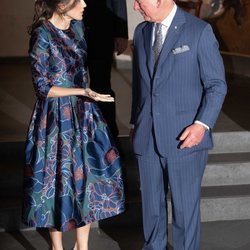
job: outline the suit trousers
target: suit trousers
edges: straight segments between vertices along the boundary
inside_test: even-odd
[[[106,57],[100,58],[92,58],[88,60],[88,64],[90,79],[90,88],[95,91],[102,94],[109,94],[115,98],[115,94],[111,87],[111,72],[113,55],[113,51],[110,51],[110,55],[106,55]],[[119,133],[117,124],[116,123],[116,107],[115,102],[107,103],[103,102],[99,102],[98,105],[100,108],[104,117],[113,136],[115,138],[117,137]]]
[[[200,198],[201,182],[208,156],[207,150],[193,152],[187,155],[176,158],[166,157],[159,155],[153,136],[148,146],[148,152],[143,155],[137,155],[136,157],[139,168],[142,201],[143,217],[143,225],[145,241],[143,250],[166,250],[168,238],[167,234],[168,218],[167,199],[168,188],[170,187],[171,193],[172,217],[173,233],[173,244],[174,250],[198,250],[200,245]]]

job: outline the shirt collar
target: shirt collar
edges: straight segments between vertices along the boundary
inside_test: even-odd
[[[177,9],[177,5],[175,3],[174,6],[168,16],[161,22],[164,26],[169,27],[170,27],[171,24],[176,13]]]

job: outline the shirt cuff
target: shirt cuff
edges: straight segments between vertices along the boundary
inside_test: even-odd
[[[198,124],[199,124],[205,127],[206,130],[209,130],[210,129],[209,126],[208,126],[202,122],[197,120],[193,123]]]
[[[130,124],[130,128],[133,129],[134,129],[134,124]]]

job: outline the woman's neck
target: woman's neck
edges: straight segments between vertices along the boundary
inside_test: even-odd
[[[60,15],[56,13],[54,13],[52,17],[48,20],[57,28],[63,30],[67,30],[69,28],[71,19],[67,16]]]

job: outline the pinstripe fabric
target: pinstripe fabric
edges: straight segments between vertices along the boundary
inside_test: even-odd
[[[157,69],[153,70],[154,65],[151,47],[152,41],[152,23],[144,22],[138,25],[135,31],[134,38],[133,79],[133,94],[131,123],[135,125],[133,145],[134,151],[137,156],[140,173],[143,207],[145,244],[144,249],[151,250],[165,250],[167,238],[166,229],[166,216],[165,187],[169,180],[173,197],[173,212],[174,244],[175,250],[198,250],[200,234],[200,185],[207,159],[207,150],[213,147],[211,130],[206,132],[202,142],[198,145],[188,149],[180,149],[178,139],[183,130],[197,120],[206,124],[212,129],[215,123],[223,102],[227,90],[224,73],[224,69],[217,42],[209,24],[186,13],[178,8],[168,32],[167,38],[164,42],[158,61]]]
[[[166,208],[167,204],[165,200],[165,193],[162,188],[163,184],[163,175],[159,159],[159,157],[145,159],[145,157],[138,157],[138,161],[141,183],[142,206],[143,212],[143,223],[144,233],[145,239],[144,250],[161,250],[166,249],[167,243],[167,210]],[[151,167],[154,166],[154,168]]]
[[[168,35],[165,41],[160,55],[158,61],[158,65],[155,74],[153,72],[153,59],[151,47],[152,24],[147,22],[143,22],[136,28],[134,36],[133,83],[133,97],[131,122],[135,125],[134,151],[138,154],[144,154],[149,136],[152,122],[154,125],[154,130],[158,149],[161,155],[175,157],[182,155],[188,154],[194,151],[206,149],[211,149],[213,145],[211,133],[207,132],[202,142],[197,146],[189,149],[181,150],[177,147],[179,143],[178,138],[183,129],[194,122],[194,120],[198,120],[213,128],[223,102],[226,91],[226,87],[223,63],[218,49],[218,45],[211,28],[207,23],[177,9],[176,15],[168,31]],[[184,45],[188,46],[189,50],[182,53],[174,54],[173,52],[176,48],[180,48]]]
[[[207,150],[201,150],[203,151],[198,151],[191,154],[180,157],[174,160],[170,160],[165,158],[161,158],[162,163],[164,168],[166,168],[168,173],[169,183],[171,189],[171,193],[173,217],[173,244],[175,250],[199,250],[200,244],[200,190],[202,177],[204,172],[208,154]]]
[[[143,221],[145,241],[143,250],[165,250],[167,246],[167,200],[168,184],[171,190],[171,196],[173,219],[173,245],[175,250],[198,250],[200,245],[200,192],[201,182],[208,156],[207,150],[198,151],[193,154],[182,156],[174,160],[159,156],[151,139],[147,149],[147,154],[141,156],[137,155],[137,161],[139,169],[141,184],[141,188],[143,215]]]

